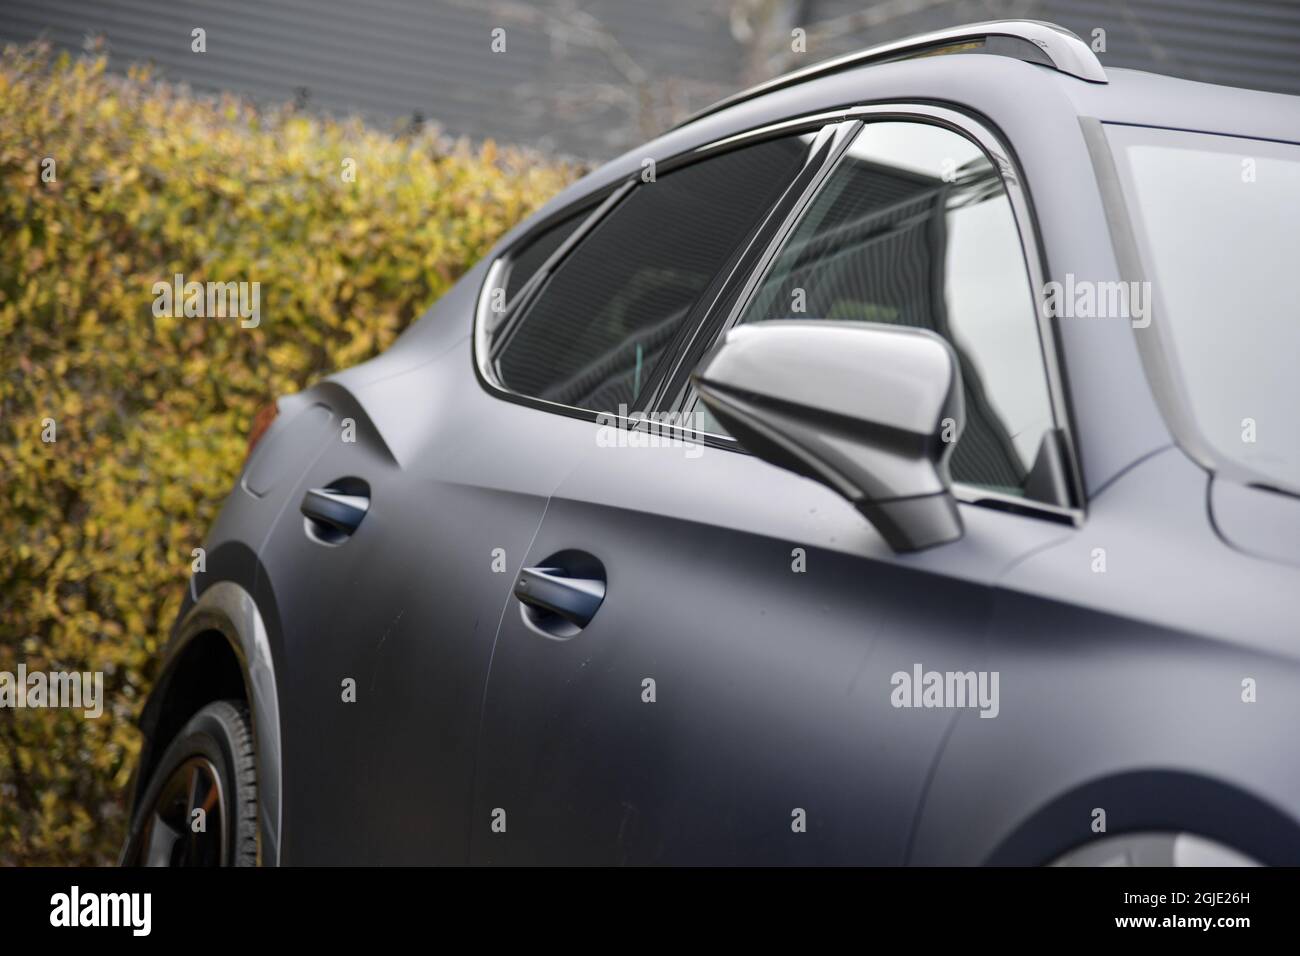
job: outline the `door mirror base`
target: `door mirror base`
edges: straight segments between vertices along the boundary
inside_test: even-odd
[[[880,532],[892,549],[898,552],[918,551],[960,539],[965,532],[955,499],[949,490],[939,493],[880,502],[860,501],[854,504],[856,508]]]

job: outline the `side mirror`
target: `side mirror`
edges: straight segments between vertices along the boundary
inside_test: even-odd
[[[710,411],[745,448],[762,459],[825,484],[855,505],[896,551],[913,551],[959,539],[964,529],[950,486],[948,460],[964,422],[960,369],[949,343],[928,330],[873,323],[816,320],[812,321],[766,321],[732,328],[692,375],[694,386]]]

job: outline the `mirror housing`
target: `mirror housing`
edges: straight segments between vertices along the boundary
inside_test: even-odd
[[[823,320],[761,321],[732,328],[692,374],[693,385],[710,411],[747,450],[766,461],[818,481],[847,499],[871,522],[895,551],[914,551],[959,539],[964,529],[950,485],[948,461],[965,420],[959,365],[950,344],[929,330],[874,323]]]

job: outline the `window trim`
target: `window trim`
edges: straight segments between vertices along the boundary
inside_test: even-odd
[[[655,374],[647,406],[654,410],[675,407],[674,375],[691,354],[698,353],[697,342],[710,337],[711,317],[723,313],[725,304],[735,302],[737,296],[747,294],[747,278],[766,268],[773,254],[773,240],[786,234],[792,223],[800,218],[861,128],[861,121],[840,119],[820,126],[805,165],[789,184],[786,190],[745,240],[744,246],[728,263],[705,292],[675,338],[672,350]],[[788,135],[791,122],[764,127],[757,131],[765,138]],[[737,139],[733,137],[696,149],[696,156],[713,156],[717,147]]]
[[[959,481],[951,485],[958,501],[1083,525],[1087,508],[1074,433],[1073,420],[1066,391],[1059,342],[1050,319],[1043,316],[1044,277],[1047,273],[1046,255],[1022,174],[1012,152],[986,122],[951,107],[925,103],[860,105],[844,112],[844,118],[856,118],[863,123],[891,121],[919,122],[946,128],[976,144],[993,163],[1004,183],[1019,237],[1031,293],[1039,337],[1040,354],[1054,425],[1063,433],[1066,474],[1074,504],[1064,506],[1010,495]],[[802,217],[802,209],[773,240],[756,272],[744,278],[745,291],[734,300],[725,316],[705,316],[705,324],[713,323],[717,328],[709,341],[714,342],[735,325],[773,259]],[[686,354],[678,354],[663,397],[662,411],[682,411],[689,392],[689,371]],[[675,434],[685,440],[699,441],[711,447],[746,453],[733,437],[674,427]],[[842,149],[820,184],[824,185],[844,154]]]
[[[635,188],[643,184],[637,171],[547,215],[500,252],[488,268],[476,302],[472,342],[472,364],[481,386],[494,397],[540,410],[602,424],[635,427],[640,419],[560,403],[512,391],[500,382],[493,367],[498,350],[488,334],[491,292],[503,285],[512,256],[552,226],[590,205],[594,208],[516,294],[515,302],[507,304],[507,315],[498,322],[500,334],[513,335],[512,321],[517,323],[548,276],[558,268],[564,257],[601,223]],[[725,153],[783,136],[821,130],[845,119],[846,110],[823,112],[768,125],[679,153],[655,163],[658,176]],[[730,290],[736,269],[747,261],[743,254],[763,232],[764,225],[783,211],[793,192],[815,163],[818,175],[824,175],[838,158],[839,149],[831,149],[818,160],[811,143],[805,167],[792,176],[784,191],[742,240],[742,252],[724,266],[725,279],[717,288],[711,283],[702,295],[702,299],[712,296],[708,309],[716,305],[717,296]],[[685,318],[660,365],[675,370],[684,334],[699,329],[708,310],[701,312],[698,303]],[[655,367],[647,384],[650,409],[656,409],[662,397],[662,368]],[[845,136],[843,146],[852,138]]]
[[[839,123],[896,120],[939,125],[967,138],[984,151],[1002,178],[1012,210],[1031,287],[1042,362],[1054,424],[1062,432],[1065,470],[1074,504],[1059,506],[997,492],[954,481],[953,496],[960,502],[1082,526],[1087,516],[1087,499],[1081,471],[1074,419],[1065,384],[1065,366],[1058,335],[1043,309],[1048,262],[1032,201],[1013,150],[989,120],[954,105],[920,101],[864,104],[803,115],[764,125],[685,150],[656,164],[662,173],[767,139],[830,126]],[[643,425],[643,420],[561,404],[510,391],[497,382],[492,373],[485,327],[491,290],[499,286],[511,254],[557,222],[592,204],[593,210],[520,291],[516,298],[522,304],[529,287],[556,268],[566,253],[588,234],[625,194],[637,186],[640,177],[634,173],[551,213],[498,253],[487,272],[477,300],[472,339],[472,363],[482,388],[497,398],[565,416],[633,428]],[[680,410],[689,370],[682,367],[694,341],[703,333],[710,342],[733,324],[750,293],[750,282],[757,282],[826,180],[857,133],[856,129],[821,161],[813,188],[792,198],[790,188],[774,205],[767,218],[781,214],[785,218],[749,274],[727,276],[720,295],[705,312],[689,315],[683,326],[690,336],[679,336],[663,361],[669,365],[651,394],[648,410],[658,412]],[[682,439],[743,453],[735,439],[659,423]],[[747,247],[763,229],[760,222],[745,240]],[[707,330],[717,325],[717,333],[708,338]],[[719,326],[720,304],[727,304]],[[725,294],[740,289],[740,296]]]

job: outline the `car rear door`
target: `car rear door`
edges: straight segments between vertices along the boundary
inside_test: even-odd
[[[1051,402],[1026,259],[1010,190],[980,144],[929,113],[903,119],[893,111],[855,133],[825,181],[817,183],[750,274],[733,277],[734,299],[703,317],[697,337],[678,341],[687,362],[728,323],[776,318],[850,318],[930,327],[953,342],[962,364],[969,421],[953,457],[966,535],[953,544],[916,554],[896,555],[852,507],[829,490],[743,453],[707,418],[687,419],[684,428],[593,428],[593,449],[553,495],[516,587],[497,636],[485,699],[471,829],[473,860],[494,863],[903,863],[933,765],[959,710],[920,692],[930,674],[980,675],[995,580],[1021,556],[1068,533],[1072,512],[1058,500],[1062,428]],[[584,626],[550,613],[520,588],[588,592],[595,609]],[[661,383],[661,409],[692,413],[696,404],[681,367]],[[986,699],[966,703],[996,718],[996,685],[985,672]]]
[[[555,486],[587,449],[580,422],[486,396],[476,380],[468,337],[480,288],[501,287],[508,303],[593,209],[590,205],[558,222],[541,224],[505,262],[467,277],[407,337],[373,363],[353,368],[284,403],[285,411],[234,494],[275,497],[280,514],[261,534],[254,590],[271,635],[279,692],[284,772],[282,861],[291,864],[382,863],[462,863],[468,858],[467,815],[471,791],[475,737],[489,658],[504,599]],[[352,531],[341,533],[305,512],[321,508],[320,491],[363,502],[366,513]],[[284,473],[273,493],[259,476]]]

